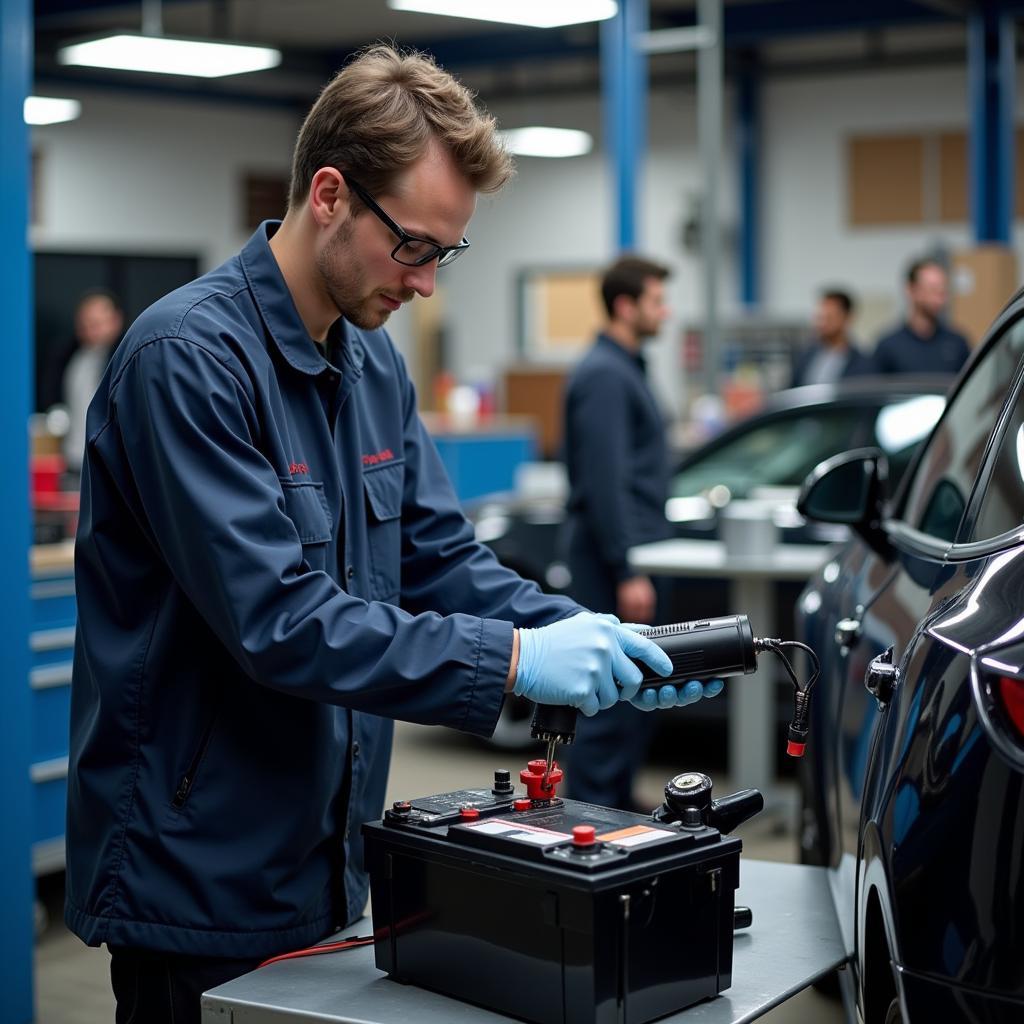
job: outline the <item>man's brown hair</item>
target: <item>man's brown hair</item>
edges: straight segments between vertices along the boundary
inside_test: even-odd
[[[617,298],[624,295],[637,300],[643,292],[646,282],[651,279],[664,280],[670,275],[669,269],[661,264],[636,256],[624,256],[609,267],[602,278],[601,289],[602,300],[609,317],[614,316],[614,305]]]
[[[497,192],[513,174],[512,160],[497,134],[495,119],[476,105],[473,93],[435,63],[431,56],[413,51],[403,53],[386,44],[374,44],[360,51],[322,91],[300,129],[293,160],[289,204],[296,207],[307,196],[313,176],[322,167],[335,167],[343,173],[349,172],[371,193],[385,192],[395,177],[422,156],[432,137],[439,141],[477,192]]]

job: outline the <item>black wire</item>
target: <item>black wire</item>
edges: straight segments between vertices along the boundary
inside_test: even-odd
[[[759,638],[758,643],[765,649],[770,651],[778,657],[798,693],[799,692],[808,692],[817,680],[820,673],[820,663],[814,651],[805,644],[795,641],[786,641],[770,638]],[[794,648],[802,650],[807,654],[811,661],[813,669],[811,675],[805,684],[800,682],[792,665],[789,660],[783,652],[782,648]]]

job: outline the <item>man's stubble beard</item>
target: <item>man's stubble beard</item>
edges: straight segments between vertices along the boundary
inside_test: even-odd
[[[359,328],[369,330],[381,327],[389,317],[390,311],[369,309],[372,295],[365,295],[363,291],[364,276],[348,250],[354,228],[354,218],[350,215],[339,227],[337,231],[317,257],[316,265],[326,293],[341,316],[350,323]]]

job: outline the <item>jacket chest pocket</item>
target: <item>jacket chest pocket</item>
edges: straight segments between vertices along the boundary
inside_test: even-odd
[[[283,493],[286,513],[293,522],[303,550],[303,558],[311,570],[326,571],[327,548],[331,538],[332,522],[322,483],[311,481],[298,482],[279,478]]]
[[[368,550],[371,579],[371,599],[397,603],[401,586],[401,515],[404,475],[404,465],[401,460],[364,470],[363,479],[366,501]]]

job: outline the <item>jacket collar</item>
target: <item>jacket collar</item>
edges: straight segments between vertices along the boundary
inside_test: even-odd
[[[639,352],[634,353],[627,349],[607,333],[601,332],[597,335],[596,344],[600,346],[605,350],[616,354],[627,361],[639,367],[642,371],[646,370],[646,361],[643,355]]]
[[[241,251],[240,258],[245,276],[269,335],[286,362],[297,371],[311,375],[318,375],[331,371],[331,365],[325,357],[325,352],[340,352],[345,369],[359,376],[365,358],[360,333],[340,316],[330,328],[325,346],[315,343],[305,329],[269,244],[270,239],[280,225],[280,221],[267,220],[259,226]]]

